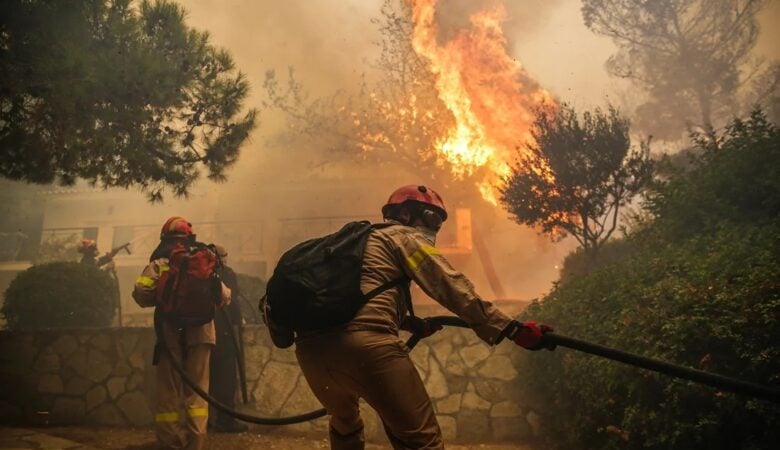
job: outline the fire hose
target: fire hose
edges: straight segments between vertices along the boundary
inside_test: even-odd
[[[734,393],[780,404],[780,390],[761,385],[695,369],[685,367],[572,338],[552,332],[546,332],[544,338],[546,343],[569,348],[678,378],[691,381]],[[247,414],[233,409],[215,399],[188,377],[179,360],[172,355],[166,343],[162,341],[161,346],[174,368],[189,387],[216,409],[242,421],[263,425],[286,425],[304,422],[325,416],[327,412],[324,408],[297,415],[285,417],[264,417]],[[455,316],[435,316],[427,319],[431,324],[464,328],[470,328],[466,322]],[[406,346],[411,350],[420,342],[421,334],[413,333],[406,342]],[[154,327],[159,339],[164,339],[162,326],[155,313]]]
[[[544,335],[545,342],[551,344],[576,350],[660,373],[677,378],[683,379],[706,385],[730,392],[776,403],[780,403],[780,390],[769,387],[716,374],[673,364],[600,345],[547,331]],[[453,316],[438,316],[430,319],[441,325],[469,328],[467,324],[461,319]]]

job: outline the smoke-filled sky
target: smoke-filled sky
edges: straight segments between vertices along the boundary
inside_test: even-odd
[[[338,90],[356,90],[362,75],[370,79],[376,75],[371,64],[379,54],[379,33],[372,19],[379,18],[383,0],[288,0],[283,2],[266,0],[182,0],[191,26],[210,32],[214,44],[228,49],[253,86],[248,105],[259,106],[264,98],[262,86],[266,71],[273,69],[283,76],[289,66],[294,68],[298,78],[313,97],[331,94]],[[634,94],[628,83],[609,77],[604,68],[605,61],[616,50],[610,39],[593,34],[583,25],[579,0],[504,0],[508,16],[504,26],[510,53],[542,87],[558,98],[581,108],[590,108],[608,101],[628,111]],[[525,242],[519,247],[525,254],[518,260],[518,246],[498,247],[492,255],[512,294],[525,298],[545,292],[557,275],[556,267],[573,247],[572,243],[552,244],[544,237],[536,237],[532,231],[507,222],[501,209],[503,226],[490,230],[497,239],[516,239]],[[266,145],[266,139],[278,131],[283,122],[280,116],[270,111],[261,111],[260,126],[244,149],[241,159],[229,175],[230,179],[220,190],[238,189],[242,197],[261,187],[269,174],[296,174],[296,169],[306,164],[306,153],[298,149],[272,148]],[[501,0],[440,0],[437,7],[440,38],[467,24],[470,12]],[[780,11],[779,2],[773,2],[761,17],[762,33],[757,50],[769,57],[778,58],[776,20]],[[363,210],[372,211],[382,196],[367,194],[361,198],[365,203]],[[289,215],[303,214],[317,210],[306,205],[295,205]],[[500,270],[505,263],[518,270]],[[318,203],[328,203],[329,199],[317,197]],[[525,276],[512,277],[515,272]]]
[[[350,88],[358,75],[368,70],[368,62],[376,56],[375,42],[379,36],[370,20],[378,16],[382,0],[289,0],[284,2],[247,0],[183,0],[191,25],[211,32],[214,43],[227,48],[232,52],[240,68],[248,74],[255,87],[256,100],[264,71],[270,68],[282,70],[291,65],[302,74],[312,91],[326,93],[338,88]],[[513,54],[546,88],[562,98],[586,105],[603,103],[605,96],[622,92],[624,85],[607,77],[603,64],[615,48],[608,38],[593,34],[583,25],[579,0],[516,0],[505,2],[509,16],[504,28]],[[780,58],[780,29],[776,26],[780,19],[780,1],[771,1],[760,17],[761,33],[756,51],[770,58]],[[457,27],[465,22],[470,11],[493,0],[445,0],[439,6],[443,21]]]
[[[241,70],[246,73],[253,87],[249,104],[258,104],[262,99],[262,84],[265,72],[270,69],[283,73],[292,66],[312,96],[326,95],[338,89],[355,89],[361,75],[372,76],[371,62],[377,57],[379,34],[371,19],[379,17],[382,0],[289,0],[282,2],[266,0],[181,0],[188,12],[188,21],[193,27],[210,31],[213,43],[230,50]],[[616,49],[610,39],[590,32],[583,24],[579,0],[504,0],[509,17],[504,27],[511,53],[543,87],[559,98],[585,108],[610,102],[628,111],[632,100],[636,95],[627,82],[609,77],[604,68],[605,61]],[[780,20],[780,1],[770,1],[760,17],[761,33],[755,52],[770,59],[780,58],[780,31],[776,25]],[[469,13],[487,3],[495,3],[500,0],[444,0],[437,4],[441,34],[467,23]],[[257,135],[272,134],[280,122],[273,114],[264,114]],[[251,159],[248,151],[244,159]]]
[[[241,70],[247,74],[254,87],[253,99],[258,101],[265,70],[283,71],[292,65],[313,94],[326,94],[335,90],[353,88],[360,75],[371,72],[370,63],[377,55],[376,41],[380,38],[371,20],[379,16],[382,0],[259,1],[243,0],[184,0],[183,4],[188,11],[190,25],[210,31],[214,43],[229,49]],[[613,91],[616,83],[608,78],[602,65],[614,48],[609,39],[596,36],[583,26],[577,0],[525,0],[506,2],[509,18],[505,25],[512,56],[522,63],[548,90],[561,97],[586,104],[601,103],[605,93]],[[482,1],[441,1],[439,18],[444,33],[448,25],[454,28],[463,25],[475,4],[483,5]]]

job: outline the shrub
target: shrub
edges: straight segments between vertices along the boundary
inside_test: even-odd
[[[4,316],[10,329],[36,329],[59,328],[98,327],[110,326],[118,299],[118,292],[115,280],[107,273],[93,266],[72,262],[55,262],[33,266],[17,275],[5,292],[5,297],[1,312]]]
[[[626,260],[558,286],[540,303],[533,304],[526,313],[528,317],[554,324],[560,333],[685,366],[710,370],[724,375],[768,385],[778,385],[780,350],[775,343],[780,342],[780,285],[776,276],[780,271],[780,250],[777,245],[763,245],[780,234],[780,226],[759,226],[725,227],[713,236],[701,237],[681,246],[646,248]],[[595,357],[563,349],[551,354],[532,355],[525,364],[530,397],[545,414],[556,445],[562,448],[656,448],[660,449],[719,448],[768,448],[773,439],[780,439],[780,409],[763,402],[652,373]]]
[[[540,302],[532,303],[525,316],[554,324],[562,334],[674,363],[765,385],[780,386],[780,239],[778,167],[780,163],[777,129],[756,113],[747,121],[736,121],[714,144],[700,141],[705,150],[693,167],[659,187],[649,206],[656,219],[628,238],[628,242],[615,244],[613,259],[593,267],[586,275],[571,277],[558,285]],[[543,416],[550,445],[558,448],[649,449],[770,449],[780,441],[780,406],[672,378],[562,348],[557,352],[532,355],[525,363],[527,397]]]
[[[756,110],[748,120],[735,119],[729,126],[723,136],[707,139],[696,137],[700,155],[693,162],[693,169],[680,173],[658,187],[648,201],[648,210],[656,216],[654,231],[659,239],[674,240],[686,239],[700,233],[716,229],[721,222],[748,223],[771,222],[780,215],[780,132],[776,126],[768,121],[762,112]]]

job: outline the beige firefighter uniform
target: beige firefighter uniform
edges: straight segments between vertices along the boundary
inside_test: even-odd
[[[402,288],[393,288],[369,300],[349,323],[339,329],[297,337],[296,352],[302,371],[315,395],[331,415],[331,449],[362,449],[364,445],[363,427],[357,400],[362,398],[378,412],[392,445],[397,449],[443,449],[440,429],[423,382],[408,355],[408,350],[398,336],[399,325],[408,312]],[[368,239],[362,266],[361,289],[365,293],[389,281],[405,276],[417,283],[424,292],[467,322],[481,339],[492,346],[498,343],[513,320],[488,302],[480,299],[471,282],[461,273],[453,268],[433,244],[433,237],[424,230],[399,224],[373,231]],[[268,327],[280,335],[275,338],[284,341],[291,331]]]
[[[156,399],[155,426],[158,442],[163,448],[196,450],[204,448],[208,417],[208,403],[184,384],[180,377],[171,364],[166,352],[160,351],[156,375]],[[162,327],[166,346],[177,360],[181,362],[188,376],[203,390],[208,391],[209,381],[209,357],[216,340],[216,335],[213,321],[204,325],[180,328],[162,318]],[[168,269],[168,261],[165,257],[150,262],[135,282],[133,297],[139,306],[146,307],[155,306],[155,292],[160,274]],[[220,302],[224,304],[230,303],[230,291],[223,283]],[[182,415],[181,404],[185,408]],[[184,428],[180,425],[184,421]]]

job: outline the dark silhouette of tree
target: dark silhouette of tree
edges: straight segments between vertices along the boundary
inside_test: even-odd
[[[647,101],[637,109],[637,125],[655,136],[665,138],[679,135],[686,123],[709,129],[715,123],[736,113],[738,89],[762,70],[760,62],[750,56],[759,32],[755,15],[767,1],[757,0],[583,0],[582,13],[586,26],[596,33],[611,37],[620,50],[607,61],[607,69],[613,75],[633,80],[647,95]]]
[[[501,203],[518,223],[539,227],[555,239],[570,235],[575,237],[586,253],[594,256],[617,228],[620,210],[639,193],[652,177],[652,162],[649,156],[649,142],[642,142],[638,148],[632,147],[629,135],[629,123],[613,106],[604,111],[597,109],[583,114],[581,120],[573,107],[563,103],[558,109],[539,109],[532,129],[533,143],[527,144],[527,152],[519,152],[521,158],[501,191]]]
[[[166,187],[178,196],[184,196],[204,166],[212,180],[224,180],[225,170],[237,160],[240,147],[255,124],[256,111],[240,112],[249,88],[244,76],[236,70],[228,52],[210,46],[208,34],[186,27],[183,8],[167,0],[133,2],[129,0],[11,0],[0,3],[0,176],[35,183],[73,184],[78,177],[104,187],[139,187],[153,200],[160,200]]]

